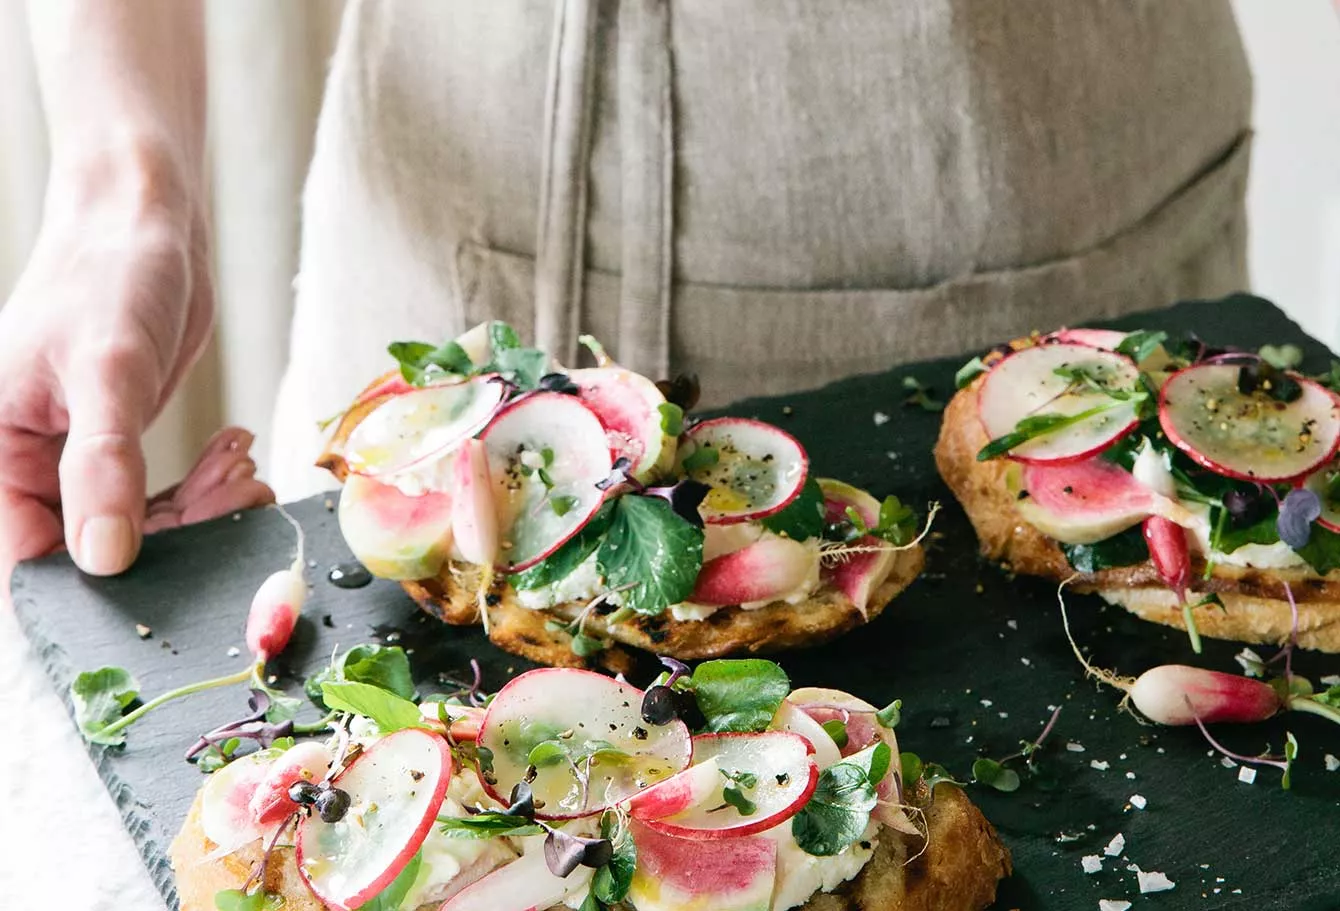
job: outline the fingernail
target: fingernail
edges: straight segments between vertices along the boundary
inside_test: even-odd
[[[86,520],[80,534],[76,560],[81,569],[92,575],[104,576],[117,574],[128,568],[133,561],[138,547],[138,541],[132,522],[126,516],[100,516]]]

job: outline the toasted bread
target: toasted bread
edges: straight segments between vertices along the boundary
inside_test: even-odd
[[[977,414],[977,391],[984,378],[980,376],[954,396],[946,407],[934,454],[939,473],[968,515],[986,557],[1007,563],[1014,572],[1061,581],[1073,577],[1072,590],[1096,594],[1148,620],[1185,629],[1182,609],[1150,561],[1078,576],[1055,541],[1022,519],[1006,478],[1008,460],[977,461],[976,454],[989,440]],[[1270,570],[1215,564],[1207,577],[1205,559],[1193,554],[1191,573],[1193,591],[1218,594],[1224,607],[1206,605],[1195,609],[1195,622],[1202,635],[1245,642],[1278,644],[1287,641],[1294,626],[1285,588],[1287,584],[1298,605],[1298,640],[1301,647],[1330,652],[1340,651],[1340,572],[1321,577],[1306,567]]]
[[[913,803],[924,810],[928,837],[907,836],[887,828],[881,830],[878,847],[860,874],[831,893],[817,893],[800,908],[804,911],[978,911],[993,902],[998,881],[1012,871],[1010,857],[993,828],[963,791],[951,786],[937,787],[932,801],[923,784]],[[200,822],[201,798],[198,794],[180,831],[169,848],[169,856],[175,872],[181,911],[213,911],[216,891],[240,888],[264,852],[260,840],[222,857],[212,857],[217,847],[206,838]],[[293,848],[279,847],[266,866],[263,888],[283,896],[285,911],[322,911],[328,907],[315,897],[300,879]],[[421,911],[437,907],[436,903],[422,906]]]

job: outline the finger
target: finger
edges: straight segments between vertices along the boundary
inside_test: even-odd
[[[37,499],[21,495],[7,488],[0,487],[0,515],[5,520],[0,522],[0,596],[8,591],[10,576],[15,565],[22,561],[44,555],[58,549],[62,539],[62,525],[54,510]]]
[[[181,525],[192,524],[243,510],[267,505],[274,502],[275,498],[273,491],[264,483],[253,478],[247,478],[215,489],[200,500],[190,505],[181,512]]]
[[[77,565],[91,575],[114,575],[128,568],[139,551],[145,508],[145,462],[140,440],[154,409],[160,382],[152,351],[147,345],[109,344],[90,356],[74,361],[82,368],[65,374],[63,387],[69,416],[69,430],[59,469],[66,542]]]
[[[219,432],[209,441],[197,462],[176,489],[172,498],[175,503],[184,505],[198,499],[209,490],[225,482],[238,463],[251,462],[249,451],[255,437],[249,432],[241,428],[229,427]]]

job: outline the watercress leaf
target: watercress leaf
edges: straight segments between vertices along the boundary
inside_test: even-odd
[[[594,891],[590,891],[577,911],[607,911],[606,906],[596,898]]]
[[[1166,332],[1159,330],[1153,331],[1140,330],[1129,333],[1116,348],[1116,352],[1126,356],[1138,364],[1149,358],[1168,337]]]
[[[705,730],[715,732],[761,732],[767,728],[791,688],[789,678],[778,664],[764,659],[722,659],[704,662],[697,667],[690,680],[697,704],[705,719]]]
[[[973,358],[958,369],[955,375],[955,384],[957,389],[962,389],[971,383],[978,375],[988,372],[988,368],[980,356]]]
[[[899,546],[909,542],[915,537],[917,528],[917,516],[911,508],[901,502],[897,496],[889,495],[881,503],[879,514],[879,521],[876,527],[869,530],[870,534]]]
[[[923,769],[923,762],[917,754],[909,752],[901,752],[900,757],[901,778],[904,783],[909,785],[920,779]]]
[[[1020,785],[1020,778],[1016,772],[989,758],[979,758],[972,764],[972,771],[973,779],[1002,792],[1012,792],[1018,789]]]
[[[353,682],[327,682],[322,685],[322,699],[330,709],[354,713],[372,719],[382,733],[388,733],[405,728],[426,726],[418,706],[414,703],[382,688],[365,683]]]
[[[540,562],[522,572],[510,576],[509,581],[518,590],[533,590],[551,585],[567,577],[591,556],[599,546],[612,520],[616,501],[612,500],[605,503],[574,536],[556,551]]]
[[[771,532],[799,541],[803,541],[823,536],[826,525],[826,509],[824,496],[821,487],[814,478],[810,477],[805,482],[796,498],[780,511],[761,520],[764,527]]]
[[[678,405],[671,402],[663,402],[657,406],[661,417],[661,427],[664,434],[673,437],[677,437],[683,432],[684,418],[684,410]]]
[[[539,349],[517,347],[495,352],[493,361],[486,369],[490,372],[499,373],[523,390],[533,390],[539,387],[541,377],[545,375],[549,357]]]
[[[418,876],[422,862],[422,849],[413,856],[409,862],[389,885],[369,901],[359,906],[358,911],[400,911]]]
[[[278,724],[294,719],[303,705],[302,700],[285,694],[276,690],[271,690],[269,694],[271,698],[270,704],[265,714],[265,720],[272,724]]]
[[[1232,492],[1224,496],[1225,508],[1214,507],[1211,511],[1211,532],[1210,539],[1211,549],[1227,555],[1247,544],[1271,545],[1279,541],[1277,514],[1274,509],[1259,509],[1246,503],[1240,498],[1231,496]],[[1244,525],[1236,521],[1227,507],[1232,502],[1247,521]]]
[[[495,355],[501,351],[519,348],[521,344],[520,338],[515,329],[505,322],[497,320],[490,322],[488,331],[492,350]]]
[[[1311,530],[1308,543],[1303,547],[1294,551],[1319,574],[1324,575],[1335,569],[1340,568],[1340,534],[1315,524]]]
[[[568,752],[563,742],[556,740],[546,740],[535,745],[529,752],[527,758],[527,764],[539,768],[543,768],[568,761]]]
[[[902,701],[896,699],[887,706],[876,713],[876,719],[879,724],[888,729],[896,729],[901,719],[901,715]]]
[[[600,639],[578,632],[571,637],[570,648],[573,653],[580,657],[588,657],[603,651],[606,647],[605,642]]]
[[[1268,344],[1261,347],[1258,352],[1259,356],[1273,367],[1280,370],[1286,370],[1298,367],[1303,362],[1303,352],[1298,346],[1291,344],[1277,346]]]
[[[626,827],[619,825],[616,813],[608,812],[602,817],[601,836],[611,842],[613,853],[608,863],[598,869],[593,877],[591,889],[593,895],[605,904],[614,904],[623,900],[628,893],[637,864],[637,852],[635,843]]]
[[[931,792],[939,783],[947,783],[955,786],[962,787],[964,783],[958,781],[941,765],[934,763],[925,763],[922,768],[922,776]]]
[[[139,683],[126,669],[110,666],[93,671],[80,673],[71,685],[71,695],[77,725],[85,738],[91,742],[107,745],[118,745],[125,742],[124,734],[119,732],[102,736],[101,731],[121,717],[123,711],[138,695]]]
[[[619,603],[641,614],[660,615],[670,605],[683,601],[691,594],[702,566],[703,531],[676,514],[669,503],[662,499],[628,495],[615,499],[611,523],[597,551],[598,563],[611,589],[620,589]]]
[[[925,385],[914,376],[909,375],[904,377],[902,381],[902,387],[910,393],[904,400],[904,406],[916,406],[930,412],[938,412],[944,409],[946,403],[932,397],[932,388]]]
[[[322,699],[322,686],[326,681],[338,682],[340,678],[336,669],[331,666],[327,666],[309,676],[304,680],[304,692],[310,701],[319,709],[324,712],[329,710]]]
[[[858,760],[866,764],[867,775],[873,787],[878,787],[889,771],[892,761],[892,750],[885,742],[881,741],[871,747],[849,758],[848,761],[857,762],[859,757],[866,753],[870,754],[868,759]]]
[[[877,800],[875,787],[870,784],[867,770],[849,761],[843,761],[830,766],[821,773],[813,795],[792,821],[792,834],[801,850],[814,856],[833,856],[839,854],[860,838],[868,826],[870,811],[875,807]]]
[[[375,644],[361,644],[350,649],[340,661],[340,673],[343,681],[363,683],[381,688],[407,700],[414,699],[415,688],[411,674],[409,660],[403,649],[397,646],[383,646]]]
[[[1137,526],[1096,543],[1076,545],[1061,543],[1059,545],[1067,560],[1076,571],[1083,573],[1094,573],[1105,569],[1142,563],[1149,558],[1148,547],[1140,527]]]
[[[436,821],[440,832],[448,837],[472,839],[484,839],[502,836],[516,837],[543,834],[544,830],[540,825],[524,817],[496,812],[484,812],[474,815],[462,817],[439,816]]]
[[[830,737],[838,748],[841,749],[847,745],[848,737],[846,726],[840,719],[831,719],[822,723],[823,729]]]
[[[566,515],[573,508],[577,505],[579,501],[577,497],[573,495],[559,495],[550,498],[550,506],[555,515],[561,517]]]
[[[215,908],[219,911],[279,911],[284,907],[285,901],[282,895],[261,890],[249,894],[239,889],[230,889],[217,891],[214,896]]]

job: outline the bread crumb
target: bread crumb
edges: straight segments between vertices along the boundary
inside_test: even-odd
[[[1176,885],[1163,872],[1153,872],[1137,871],[1137,877],[1141,894],[1145,894],[1172,890]]]

